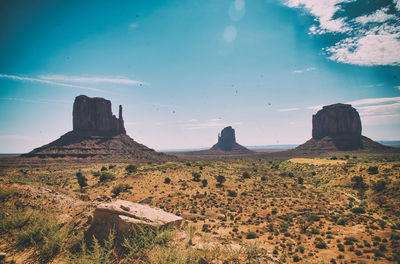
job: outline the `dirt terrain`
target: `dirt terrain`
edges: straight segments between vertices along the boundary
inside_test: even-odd
[[[400,258],[400,154],[377,154],[336,152],[320,155],[313,158],[287,158],[268,156],[237,157],[221,160],[178,161],[134,164],[115,163],[99,164],[77,164],[69,166],[37,166],[2,169],[0,179],[1,203],[0,250],[6,253],[7,263],[41,263],[45,262],[62,263],[99,263],[94,260],[83,262],[76,244],[81,240],[82,233],[90,228],[91,213],[103,195],[158,207],[166,211],[184,217],[184,223],[181,229],[174,231],[166,244],[154,244],[145,247],[138,253],[112,257],[108,263],[291,263],[397,263]],[[48,231],[48,237],[35,242],[24,242],[22,233],[32,227],[18,218],[31,221],[54,223],[55,232]],[[56,250],[45,253],[47,239],[58,241]],[[78,171],[87,179],[87,186],[80,188],[77,179]]]

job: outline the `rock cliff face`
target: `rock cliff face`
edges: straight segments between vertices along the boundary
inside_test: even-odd
[[[362,127],[359,113],[351,105],[338,103],[336,104],[325,106],[312,117],[312,138],[305,143],[297,147],[296,150],[307,151],[315,151],[356,150],[360,149],[371,150],[386,150],[390,148],[373,141],[366,137],[361,135]]]
[[[112,114],[110,101],[102,98],[90,98],[84,95],[76,96],[73,108],[73,131],[78,132],[82,132],[89,133],[93,135],[109,135],[126,134],[126,131],[124,127],[124,122],[122,116],[122,105],[119,106],[119,118],[117,118]]]
[[[242,146],[236,142],[235,131],[231,126],[229,126],[224,128],[218,136],[218,142],[209,150],[211,151],[215,151],[236,152],[242,152],[244,153],[249,152],[247,153],[253,152]]]
[[[361,137],[361,122],[360,117],[357,111],[350,104],[333,104],[335,105],[324,106],[322,110],[318,111],[312,118],[312,137],[317,140],[324,138],[325,136],[334,137],[339,137],[343,136],[352,137]]]

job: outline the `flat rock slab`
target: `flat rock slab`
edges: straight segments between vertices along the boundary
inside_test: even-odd
[[[128,201],[119,199],[109,203],[102,203],[98,205],[94,212],[93,224],[99,226],[106,228],[115,226],[117,231],[126,231],[133,226],[144,225],[148,225],[156,227],[175,226],[179,227],[181,225],[183,218],[170,213],[166,212],[161,209]]]

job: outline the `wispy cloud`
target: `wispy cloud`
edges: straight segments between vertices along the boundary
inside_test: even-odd
[[[369,105],[379,104],[383,103],[394,102],[400,102],[400,97],[385,97],[383,98],[371,98],[356,100],[345,103],[347,104],[351,104],[352,106]]]
[[[132,30],[137,28],[138,27],[140,26],[136,23],[132,23],[130,24],[129,25],[129,29],[131,29]]]
[[[339,40],[332,46],[323,49],[329,59],[335,61],[343,63],[369,66],[372,65],[400,65],[400,26],[400,12],[394,12],[392,7],[400,9],[399,0],[394,0],[393,3],[382,5],[371,12],[362,14],[357,17],[348,16],[353,12],[347,12],[347,3],[353,3],[353,8],[357,5],[363,5],[363,1],[349,0],[286,0],[285,5],[292,8],[298,8],[307,10],[311,15],[315,17],[315,24],[310,27],[310,34],[334,34]]]
[[[288,108],[284,109],[280,109],[277,111],[281,112],[285,112],[294,111],[300,110],[300,108]]]
[[[380,98],[369,98],[356,100],[345,103],[350,104],[357,109],[360,115],[363,125],[378,125],[400,123],[400,97],[384,97]],[[316,110],[322,109],[322,105],[307,107],[307,109]]]
[[[316,68],[314,67],[311,67],[303,69],[299,69],[292,71],[295,73],[301,73],[308,72],[316,70]]]
[[[41,80],[57,81],[71,83],[69,82],[76,83],[110,83],[124,85],[137,85],[141,86],[143,85],[147,85],[147,83],[145,82],[131,79],[121,76],[107,76],[109,77],[101,76],[75,76],[59,75],[55,74],[57,75],[42,75],[38,76]]]
[[[222,119],[220,118],[212,118],[214,119],[209,119],[203,122],[201,122],[197,120],[189,120],[187,123],[183,124],[183,128],[189,130],[207,129],[210,128],[222,128],[227,126],[231,126],[240,125],[243,123],[239,122],[230,122],[222,121]]]
[[[7,79],[9,79],[17,81],[22,81],[33,82],[44,83],[44,84],[60,86],[74,88],[87,90],[94,91],[98,91],[104,92],[104,91],[99,89],[90,87],[72,84],[57,82],[50,80],[43,79],[39,78],[27,77],[15,75],[0,74],[0,78]]]
[[[35,99],[35,100],[23,98],[15,97],[0,97],[0,100],[5,101],[13,101],[31,103],[37,103],[44,104],[42,103],[49,104],[71,104],[71,102],[66,100],[58,100],[40,99]]]

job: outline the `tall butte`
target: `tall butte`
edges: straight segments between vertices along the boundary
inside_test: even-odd
[[[366,137],[361,135],[362,129],[361,120],[359,114],[355,108],[348,104],[343,104],[339,103],[336,104],[325,106],[314,115],[312,117],[312,138],[305,143],[297,147],[296,150],[357,150],[361,149],[372,150],[381,150],[390,149],[390,148],[382,145]]]
[[[69,161],[81,161],[85,160],[92,161],[112,161],[116,162],[121,161],[154,161],[174,159],[175,157],[154,151],[154,150],[136,142],[126,134],[122,112],[122,105],[119,106],[119,118],[112,114],[111,105],[111,101],[99,97],[91,98],[84,95],[76,96],[73,106],[73,130],[63,135],[58,139],[44,146],[37,148],[30,152],[21,156],[24,157],[32,157],[48,159],[65,159]]]
[[[236,142],[235,130],[230,126],[228,126],[223,129],[219,135],[218,133],[218,142],[208,151],[217,151],[215,152],[221,151],[225,152],[242,153],[252,153],[252,151],[241,145]]]

